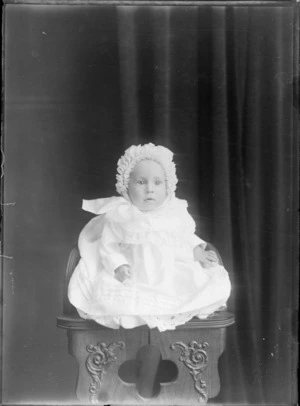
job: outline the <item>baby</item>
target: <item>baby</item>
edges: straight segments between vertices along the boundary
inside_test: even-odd
[[[177,178],[172,152],[165,147],[147,144],[129,147],[118,162],[117,191],[123,197],[113,197],[83,202],[83,209],[98,215],[85,226],[79,237],[79,247],[81,259],[71,278],[69,286],[69,300],[77,309],[81,317],[94,320],[98,323],[113,328],[131,328],[146,324],[151,328],[157,327],[161,331],[174,328],[195,316],[204,318],[225,304],[230,294],[230,282],[226,270],[219,264],[216,254],[212,251],[205,251],[206,243],[195,235],[195,223],[187,210],[187,202],[175,197]]]

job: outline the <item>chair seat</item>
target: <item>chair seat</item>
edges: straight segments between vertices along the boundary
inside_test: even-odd
[[[182,325],[176,327],[176,330],[202,328],[220,328],[227,327],[231,325],[235,322],[233,314],[227,311],[223,311],[219,312],[216,312],[207,318],[205,319],[200,319],[196,317],[193,318],[189,321]],[[112,330],[109,328],[101,325],[91,320],[85,320],[79,316],[73,315],[71,316],[63,315],[57,318],[57,327],[64,329],[77,330]],[[148,326],[142,326],[139,328],[148,329]]]

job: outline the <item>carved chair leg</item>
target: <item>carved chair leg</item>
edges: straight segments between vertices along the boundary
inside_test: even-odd
[[[175,331],[168,331],[161,333],[153,331],[151,334],[151,343],[159,348],[164,359],[173,361],[177,365],[178,371],[178,378],[173,386],[167,386],[161,392],[161,399],[167,402],[171,399],[178,403],[195,405],[207,403],[208,399],[217,396],[220,390],[220,380],[218,370],[218,360],[225,347],[225,329],[219,328],[213,329],[200,329],[196,331],[191,329]]]
[[[200,395],[199,399],[199,403],[206,404],[208,399],[207,385],[204,379],[203,374],[207,368],[208,362],[208,356],[206,350],[208,346],[208,342],[198,343],[195,341],[191,341],[188,346],[182,342],[176,342],[171,344],[170,348],[174,351],[178,347],[181,351],[181,355],[178,359],[188,368],[191,375],[194,381],[194,388]]]
[[[118,373],[120,366],[128,359],[133,358],[136,354],[136,350],[147,342],[147,335],[142,331],[131,331],[104,329],[102,330],[72,331],[68,334],[69,340],[68,339],[69,353],[76,359],[79,369],[76,391],[77,399],[84,405],[91,404],[98,404],[107,405],[113,403],[121,403],[135,401],[138,397],[135,387],[130,387],[122,382]]]
[[[86,367],[92,379],[89,387],[90,399],[90,404],[97,404],[99,400],[103,376],[107,371],[111,363],[117,360],[117,359],[113,351],[118,348],[122,350],[125,346],[124,342],[120,341],[121,342],[113,342],[108,345],[105,343],[99,343],[96,345],[88,345],[86,349],[89,354],[86,360]]]

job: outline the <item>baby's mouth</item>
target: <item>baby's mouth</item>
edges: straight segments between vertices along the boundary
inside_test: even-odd
[[[146,198],[145,201],[155,201],[155,198],[154,198],[148,197],[150,198]]]

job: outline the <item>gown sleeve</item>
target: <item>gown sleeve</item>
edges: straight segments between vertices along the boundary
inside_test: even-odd
[[[195,234],[196,226],[196,224],[193,218],[190,214],[187,209],[188,206],[186,201],[177,199],[176,198],[178,206],[180,209],[180,214],[186,233],[188,245],[193,249],[197,246],[200,245],[205,249],[206,245],[206,242],[200,238]]]
[[[109,221],[105,221],[102,233],[99,244],[99,251],[100,259],[104,268],[108,273],[113,274],[114,270],[123,265],[129,265],[127,260],[121,249],[122,241],[121,237],[117,231],[112,225]]]
[[[205,249],[207,243],[196,235],[197,234],[193,234],[190,238],[190,243],[192,248],[194,248],[199,245],[200,245]]]

